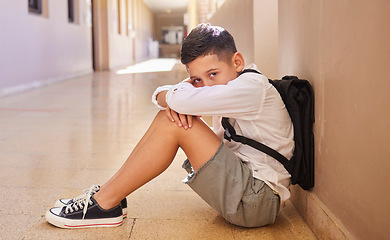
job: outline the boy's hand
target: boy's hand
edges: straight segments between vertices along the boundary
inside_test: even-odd
[[[182,127],[185,129],[191,128],[192,126],[192,121],[195,116],[189,115],[181,114],[169,108],[169,106],[166,107],[166,112],[167,116],[171,121],[176,123],[179,126],[177,127]]]

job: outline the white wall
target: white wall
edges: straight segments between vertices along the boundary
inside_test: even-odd
[[[151,39],[155,40],[156,38],[154,35],[154,16],[152,12],[142,0],[134,0],[134,7],[133,11],[134,17],[135,42],[134,48],[135,54],[134,52],[135,62],[144,61],[150,57],[149,50],[149,40]]]
[[[1,18],[0,25],[0,97],[6,95],[61,80],[71,77],[88,73],[92,71],[92,64],[91,27],[86,25],[87,4],[85,0],[79,0],[79,24],[68,23],[67,10],[67,0],[57,0],[55,1],[48,1],[48,17],[44,17],[34,14],[29,13],[27,1],[2,1],[2,8],[0,8],[0,14]]]
[[[118,1],[107,1],[108,19],[108,31],[109,65],[109,69],[115,69],[115,68],[133,64],[151,58],[151,53],[149,52],[150,40],[155,38],[153,34],[154,15],[144,2],[141,0],[127,0],[128,8],[126,10],[126,0],[120,0],[120,13],[118,13]],[[128,26],[126,26],[126,14],[128,14]],[[121,32],[118,31],[118,25],[120,25]],[[120,14],[120,23],[118,19],[118,14]],[[129,26],[129,32],[126,31]]]
[[[130,32],[127,36],[126,25],[126,14],[129,14],[129,24],[131,25],[131,9],[126,9],[125,0],[120,0],[121,4],[122,5],[118,6],[118,1],[107,1],[108,5],[108,26],[109,56],[109,68],[112,69],[120,66],[129,65],[133,63],[133,39]],[[118,25],[120,25],[121,33],[118,32]],[[120,23],[118,18],[118,14],[120,14]],[[120,7],[120,13],[118,13],[118,7]]]

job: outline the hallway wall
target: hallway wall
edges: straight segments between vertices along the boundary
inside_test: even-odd
[[[143,1],[144,0],[128,0],[133,2],[133,10],[134,32],[134,36],[135,42],[134,49],[135,53],[134,58],[135,62],[139,62],[148,59],[150,54],[149,50],[149,46],[150,40],[156,40],[156,37],[154,33],[154,15],[151,11]]]
[[[107,70],[136,63],[145,60],[149,58],[151,49],[149,49],[151,40],[156,39],[154,35],[154,16],[152,12],[142,0],[121,0],[117,1],[99,0],[105,2],[107,9],[107,14],[108,28],[107,33],[108,37],[109,61],[109,66]]]
[[[326,0],[317,1],[303,0],[279,0],[279,75],[292,74],[308,80],[312,83],[315,91],[315,155],[315,186],[312,192],[304,192],[297,187],[293,188],[293,201],[315,233],[321,238],[343,239],[343,235],[357,239],[387,239],[390,234],[390,196],[388,178],[390,148],[387,146],[390,138],[390,94],[390,83],[388,79],[390,75],[390,33],[389,29],[390,17],[390,2],[386,0],[369,1],[359,0],[352,1]],[[333,231],[328,228],[330,220],[344,232]],[[323,218],[327,215],[328,219]]]
[[[310,191],[304,191],[299,187],[293,185],[291,200],[319,239],[386,239],[390,234],[390,196],[387,176],[390,169],[390,161],[386,160],[390,153],[390,148],[386,146],[390,137],[390,109],[388,105],[390,101],[390,83],[387,78],[390,74],[390,34],[388,30],[390,3],[386,0],[370,2],[362,0],[353,1],[325,0],[314,1],[306,0],[285,0],[276,2],[271,0],[239,1],[227,0],[224,4],[210,20],[211,24],[219,25],[227,29],[235,37],[239,51],[244,52],[247,61],[254,61],[265,75],[271,78],[279,78],[285,75],[296,75],[311,82],[315,92],[315,123],[314,127],[315,143],[315,187]]]
[[[92,72],[91,28],[85,20],[88,13],[88,7],[85,1],[81,1],[78,10],[78,23],[69,23],[67,13],[67,1],[50,1],[44,10],[43,16],[31,13],[29,13],[27,1],[4,1],[0,10],[0,14],[1,18],[0,25],[1,32],[0,37],[0,50],[1,54],[0,63],[0,97],[4,95],[10,94],[67,78]]]
[[[75,6],[75,23],[68,22],[68,4],[66,0],[51,1],[47,0],[42,0],[42,14],[29,13],[27,1],[5,1],[0,10],[1,21],[0,47],[1,56],[0,61],[0,97],[21,92],[73,77],[93,72],[92,51],[92,27],[91,6],[89,1],[81,0],[74,0]],[[152,49],[151,41],[157,39],[154,35],[154,15],[142,0],[122,0],[118,1],[94,0],[94,4],[98,10],[95,17],[101,25],[98,29],[99,34],[98,43],[95,47],[95,56],[98,62],[96,70],[108,70],[146,60],[152,55],[157,55],[158,48]]]
[[[209,21],[211,24],[220,26],[228,30],[233,36],[237,46],[237,50],[243,54],[246,64],[255,63],[261,72],[269,78],[278,78],[278,2],[273,0],[244,0],[240,1],[230,0],[226,0]]]
[[[253,24],[254,24],[253,17],[253,0],[242,0],[238,1],[234,0],[226,0],[225,2],[212,17],[209,21],[212,25],[220,26],[224,28],[231,33],[235,40],[237,48],[237,50],[243,54],[246,64],[253,63],[254,61],[254,54],[253,47],[254,49]]]

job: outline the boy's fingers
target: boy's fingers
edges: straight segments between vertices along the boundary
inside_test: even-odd
[[[165,111],[167,116],[170,121],[174,122],[175,121],[173,117],[172,116],[171,109],[168,107],[167,106]]]
[[[192,115],[188,115],[187,118],[188,124],[188,128],[191,128],[192,127],[193,117]]]
[[[166,114],[168,118],[169,119],[173,122],[176,122],[178,126],[178,127],[182,127],[185,129],[191,128],[193,120],[191,115],[180,114],[173,110],[168,107],[166,107]]]
[[[189,128],[188,127],[187,119],[187,115],[181,114],[179,114],[179,116],[181,124],[184,128],[185,129]]]
[[[173,110],[168,107],[166,109],[166,113],[168,117],[172,122],[176,122],[178,126],[178,127],[182,127],[182,125],[181,121],[180,116],[177,112]]]
[[[182,126],[181,121],[178,115],[178,113],[173,110],[171,110],[171,115],[172,113],[173,121],[171,122],[177,122],[175,123],[179,126],[177,127],[181,127]]]

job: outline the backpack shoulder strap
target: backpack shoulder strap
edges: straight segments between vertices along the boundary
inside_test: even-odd
[[[281,163],[286,167],[289,163],[289,160],[281,154],[275,150],[261,143],[249,138],[239,135],[237,135],[235,130],[228,120],[228,118],[223,117],[221,122],[224,129],[225,129],[224,138],[228,140],[229,141],[233,140],[252,147],[258,150],[263,152],[279,161]]]
[[[288,166],[289,162],[289,160],[281,154],[275,150],[261,143],[247,137],[236,134],[236,132],[234,128],[230,123],[226,117],[223,117],[221,122],[224,129],[225,129],[224,138],[228,140],[229,141],[233,140],[252,147],[258,150],[263,152],[279,161],[281,163],[286,167]],[[260,72],[254,69],[244,69],[240,74],[240,75],[246,73],[254,73],[261,74]],[[271,79],[270,81],[269,79],[270,83],[272,83]]]
[[[260,72],[254,69],[244,69],[239,75],[246,73],[253,73],[262,74]]]

